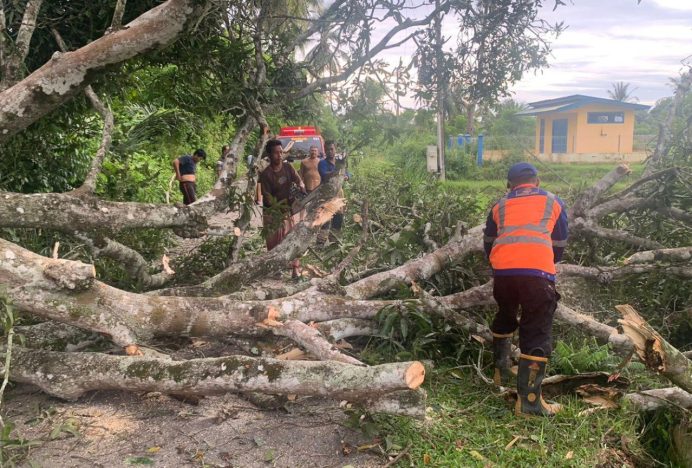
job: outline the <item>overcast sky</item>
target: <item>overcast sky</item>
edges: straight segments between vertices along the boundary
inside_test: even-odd
[[[683,60],[692,65],[692,0],[642,0],[638,6],[636,0],[574,0],[554,11],[550,5],[542,10],[541,17],[552,22],[564,20],[569,27],[553,44],[553,53],[549,60],[551,67],[534,74],[526,75],[513,89],[518,100],[526,102],[572,94],[584,94],[606,98],[611,83],[617,81],[629,82],[636,88],[633,94],[644,104],[652,104],[658,99],[672,94],[669,78],[679,75]]]
[[[567,5],[553,10],[554,0],[543,0],[546,5],[541,11],[540,17],[552,23],[564,21],[567,28],[552,44],[552,53],[549,59],[550,67],[536,72],[530,72],[512,88],[518,101],[529,102],[574,94],[583,94],[608,98],[607,92],[613,82],[621,81],[630,83],[634,90],[633,94],[642,104],[653,104],[660,98],[672,95],[669,78],[679,76],[683,63],[692,64],[692,0],[642,0],[639,5],[636,0],[563,0]],[[386,51],[380,56],[394,66],[401,58],[410,59],[412,45],[410,44]],[[451,46],[455,43],[458,26],[453,18],[447,17],[443,25],[443,33]],[[375,33],[375,39],[381,38],[392,26],[392,21],[385,21]],[[405,99],[405,105],[415,106],[414,99]],[[430,11],[431,7],[424,7],[420,14]]]

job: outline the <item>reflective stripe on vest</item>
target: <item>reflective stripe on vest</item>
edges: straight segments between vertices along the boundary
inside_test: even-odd
[[[518,230],[526,230],[548,235],[552,234],[547,230],[547,225],[550,220],[556,196],[550,192],[546,198],[546,205],[541,220],[540,224],[529,224],[518,226],[505,226],[505,221],[506,203],[508,199],[504,197],[498,202],[498,237],[504,234],[508,234]]]
[[[553,243],[543,238],[530,236],[507,236],[509,237],[500,238],[495,241],[494,245],[505,245],[510,244],[523,243],[540,244],[548,246],[552,248]]]

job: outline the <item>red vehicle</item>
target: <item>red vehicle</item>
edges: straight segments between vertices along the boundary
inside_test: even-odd
[[[304,159],[309,155],[310,147],[314,145],[318,148],[320,158],[324,158],[324,141],[317,128],[313,126],[293,126],[289,127],[282,127],[277,138],[281,141],[284,149],[288,148],[288,155],[286,159],[289,161],[300,160]]]

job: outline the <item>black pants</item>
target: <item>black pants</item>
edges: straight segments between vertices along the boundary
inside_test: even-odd
[[[553,318],[560,296],[557,292],[553,282],[543,278],[531,276],[495,276],[493,294],[498,306],[498,311],[490,328],[494,333],[501,334],[513,333],[519,327],[519,339],[520,349],[523,354],[530,354],[537,349],[542,349],[544,357],[549,357],[552,350],[552,326]],[[521,319],[517,318],[521,306]]]
[[[183,202],[186,206],[196,201],[196,182],[190,182],[184,181],[179,184],[181,191],[183,195]]]

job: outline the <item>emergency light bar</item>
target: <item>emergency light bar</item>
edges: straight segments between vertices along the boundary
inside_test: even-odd
[[[294,126],[292,127],[281,127],[279,137],[302,136],[314,136],[320,134],[314,126]]]

